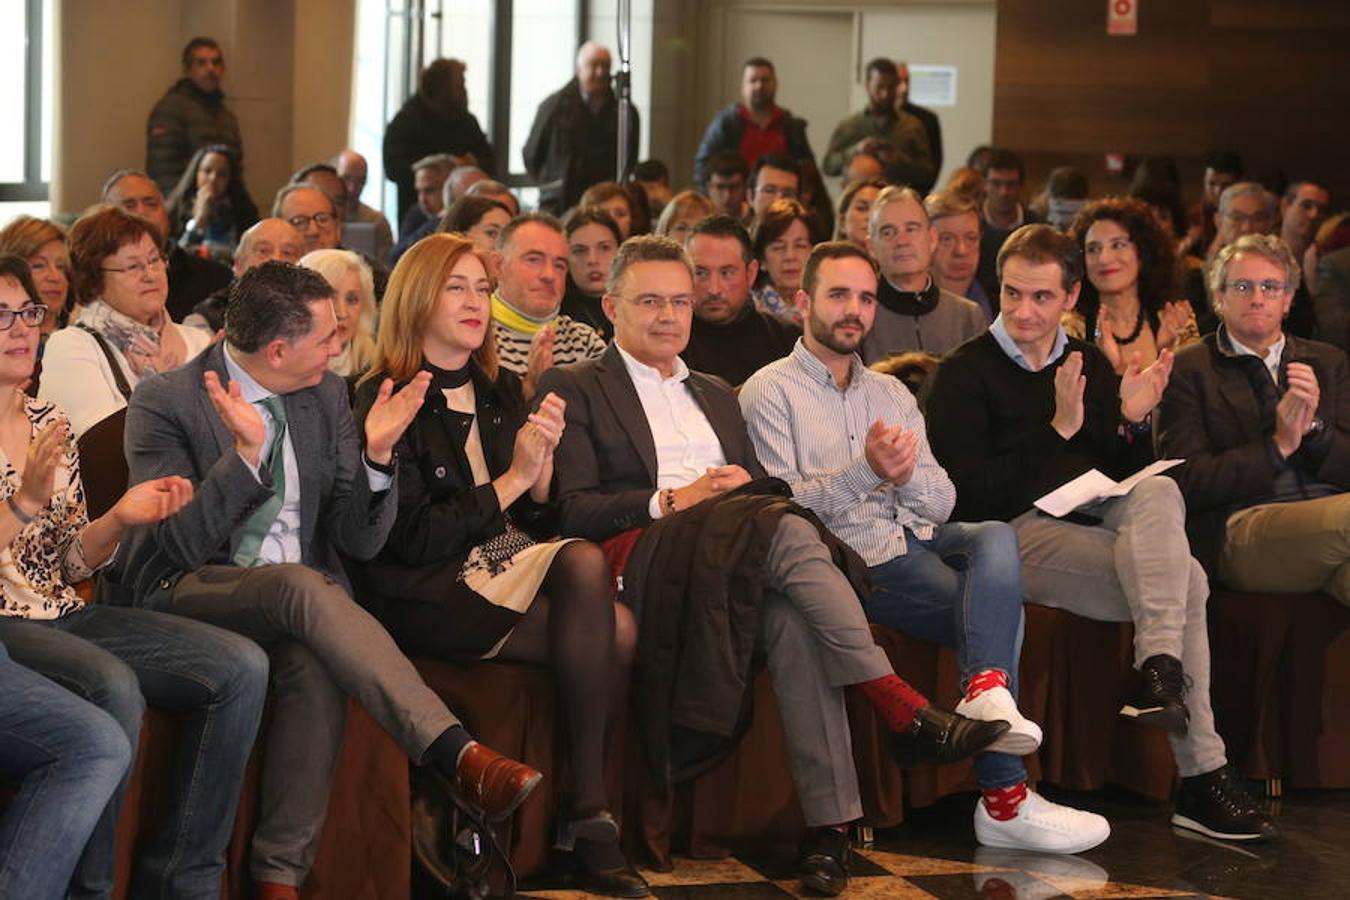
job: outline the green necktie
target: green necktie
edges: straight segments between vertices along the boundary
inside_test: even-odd
[[[287,422],[283,397],[272,395],[260,401],[273,418],[274,434],[268,451],[263,457],[262,462],[271,475],[274,494],[258,507],[245,523],[244,531],[233,559],[236,565],[247,567],[265,564],[258,554],[263,542],[281,510],[285,497],[284,439],[286,432]]]

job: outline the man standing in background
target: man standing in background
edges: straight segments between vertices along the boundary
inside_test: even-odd
[[[217,42],[211,37],[194,37],[185,47],[182,54],[183,75],[153,107],[148,119],[146,170],[163,195],[167,195],[182,175],[193,153],[204,144],[222,144],[230,148],[241,170],[243,163],[243,146],[237,117],[225,106],[221,83],[225,69],[223,53]],[[237,179],[240,173],[231,173]]]

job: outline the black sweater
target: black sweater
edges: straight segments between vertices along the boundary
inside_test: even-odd
[[[710,323],[695,317],[692,323],[689,344],[681,356],[689,368],[720,377],[734,387],[742,384],[757,370],[789,354],[802,332],[799,328],[758,310],[748,299],[740,314],[733,321],[723,324]]]
[[[926,409],[928,436],[933,452],[957,486],[957,501],[952,520],[1010,520],[1031,508],[1037,498],[1094,467],[1119,480],[1152,461],[1151,442],[1147,434],[1130,441],[1120,436],[1119,379],[1105,358],[1095,347],[1072,338],[1059,360],[1038,372],[1026,371],[1008,357],[988,332],[963,344],[942,361],[933,377]],[[1069,353],[1082,352],[1086,377],[1084,426],[1069,440],[1065,440],[1049,425],[1055,414],[1054,374]]]

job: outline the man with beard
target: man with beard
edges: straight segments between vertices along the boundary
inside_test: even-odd
[[[710,161],[718,153],[735,152],[744,160],[747,170],[752,169],[762,155],[773,153],[786,155],[800,163],[814,159],[806,134],[807,123],[776,104],[776,73],[772,62],[762,57],[753,57],[744,64],[741,88],[741,101],[730,105],[719,112],[710,123],[699,146],[695,161],[695,184],[705,184],[709,176]]]
[[[737,387],[764,365],[782,358],[792,349],[800,332],[796,327],[768,313],[758,310],[751,301],[751,290],[760,269],[749,234],[740,222],[728,216],[712,216],[698,223],[690,233],[686,247],[694,266],[695,296],[690,341],[682,357],[691,369],[719,376]]]
[[[922,120],[905,110],[897,98],[899,75],[896,65],[888,59],[878,58],[868,63],[866,71],[867,108],[841,121],[834,130],[822,168],[827,175],[839,175],[855,155],[864,154],[875,156],[884,166],[886,180],[896,184],[911,185],[924,194],[932,187],[938,171],[933,162],[929,139]]]
[[[869,620],[958,650],[964,696],[956,711],[974,718],[1007,720],[1012,727],[974,760],[983,797],[974,814],[976,838],[985,846],[1077,854],[1105,840],[1111,830],[1103,817],[1052,803],[1029,790],[1021,757],[1038,748],[1042,730],[1019,713],[1015,698],[1023,612],[1016,534],[1004,522],[948,523],[956,498],[953,484],[928,447],[923,418],[910,392],[895,378],[868,370],[857,353],[877,311],[878,270],[861,248],[843,241],[818,245],[808,259],[798,297],[806,331],[789,356],[760,370],[747,381],[738,396],[749,434],[766,472],[790,483],[795,501],[812,510],[868,563],[872,592],[865,609]]]

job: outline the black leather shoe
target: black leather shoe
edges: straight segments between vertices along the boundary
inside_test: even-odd
[[[584,828],[577,831],[573,836],[572,856],[576,864],[575,881],[577,887],[588,893],[620,898],[642,898],[650,895],[650,889],[644,878],[630,863],[618,845],[616,826],[612,837],[594,840],[583,837]],[[607,812],[581,821],[581,825],[593,825],[603,817],[613,821]]]
[[[1139,667],[1142,684],[1138,695],[1122,707],[1120,714],[1146,725],[1160,728],[1172,734],[1183,735],[1188,731],[1188,711],[1184,699],[1187,688],[1187,680],[1181,662],[1171,655],[1159,654],[1150,657]]]
[[[959,714],[940,709],[930,703],[918,712],[913,723],[907,732],[895,734],[893,741],[894,752],[898,764],[903,767],[952,762],[967,758],[987,748],[1010,729],[1010,724],[1003,720],[990,721],[971,719]]]
[[[809,829],[800,846],[797,864],[803,887],[809,892],[825,896],[838,896],[848,885],[848,862],[851,851],[848,832],[828,827]]]

